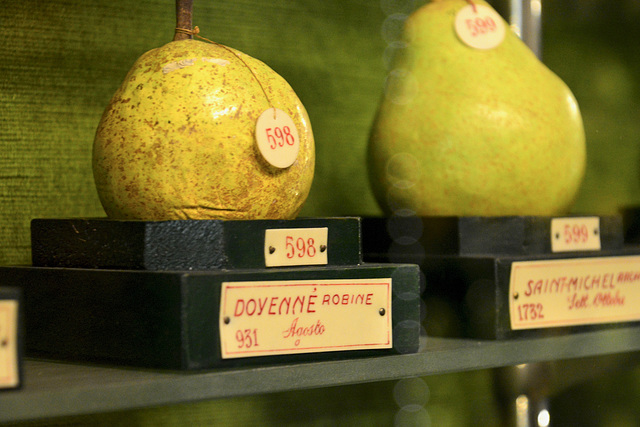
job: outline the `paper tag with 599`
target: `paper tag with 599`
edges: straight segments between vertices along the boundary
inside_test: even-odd
[[[482,5],[477,4],[464,6],[457,14],[455,21],[455,30],[460,40],[469,46],[478,49],[485,50],[495,48],[501,44],[505,35],[505,27],[504,22],[499,14],[490,7]]]
[[[261,154],[268,163],[278,168],[284,169],[289,167],[294,163],[297,158],[300,144],[298,132],[295,124],[291,117],[285,112],[279,109],[273,108],[269,108],[262,113],[258,119],[256,125],[256,141]]]

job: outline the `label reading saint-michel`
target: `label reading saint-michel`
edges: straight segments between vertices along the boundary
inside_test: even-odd
[[[511,327],[515,330],[593,324],[626,322],[640,320],[640,256],[619,256],[537,261],[514,262],[511,267],[510,290],[509,296]]]

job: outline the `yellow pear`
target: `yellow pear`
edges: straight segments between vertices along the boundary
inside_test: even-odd
[[[98,194],[108,217],[118,219],[164,220],[177,219],[292,219],[298,214],[309,192],[314,172],[315,155],[313,134],[306,110],[288,83],[263,62],[223,45],[193,39],[177,32],[174,41],[144,54],[137,60],[106,108],[96,132],[93,149],[93,171]],[[283,166],[263,155],[256,140],[257,122],[262,113],[276,108],[290,118],[295,129],[286,128],[288,139],[297,131],[299,147],[289,163]],[[282,128],[274,136],[273,129],[268,128],[270,141],[282,143],[284,134]]]
[[[583,178],[586,161],[585,134],[577,102],[567,85],[543,64],[509,28],[507,23],[484,1],[435,0],[417,9],[406,21],[402,34],[407,48],[396,58],[387,81],[386,90],[373,124],[368,149],[368,165],[371,185],[378,202],[387,214],[399,209],[406,209],[422,216],[455,216],[554,215],[569,212]],[[490,46],[475,47],[468,38],[486,34],[497,37]]]

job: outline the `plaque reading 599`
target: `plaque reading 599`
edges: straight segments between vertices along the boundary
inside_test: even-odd
[[[328,228],[324,227],[321,228],[269,229],[265,231],[265,241],[264,250],[266,267],[288,266],[299,265],[326,265],[328,262]]]
[[[565,218],[553,218],[551,222],[551,244],[553,252],[560,252],[597,250],[601,250],[600,227],[599,217],[567,217]]]

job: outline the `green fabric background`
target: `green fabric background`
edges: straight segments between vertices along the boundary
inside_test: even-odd
[[[0,142],[4,155],[0,161],[0,242],[0,262],[12,264],[29,262],[28,220],[35,217],[104,216],[95,191],[91,171],[91,145],[100,115],[135,60],[146,51],[171,41],[175,25],[174,5],[169,1],[26,1],[7,4],[0,12],[0,36],[4,41],[0,51],[4,59],[0,65],[0,102],[2,106]],[[238,49],[263,61],[288,80],[309,111],[317,146],[317,166],[314,184],[302,215],[370,214],[377,212],[363,169],[367,133],[385,77],[382,55],[385,46],[380,31],[384,15],[378,4],[367,0],[333,1],[304,0],[263,2],[255,1],[195,1],[194,24],[199,26],[202,36]]]
[[[29,220],[38,217],[87,217],[104,215],[95,192],[90,163],[93,135],[102,111],[139,54],[172,40],[175,10],[171,0],[24,0],[4,3],[0,9],[0,241],[0,264],[26,264],[30,263]],[[365,151],[368,132],[388,72],[384,59],[390,32],[384,18],[405,10],[410,1],[374,0],[196,0],[194,21],[203,36],[235,48],[264,61],[290,82],[309,112],[317,146],[317,165],[313,188],[302,214],[307,216],[370,215],[379,213],[366,181]],[[637,46],[640,12],[636,1],[619,1],[613,7],[609,1],[544,0],[544,60],[573,89],[583,112],[588,143],[588,172],[574,210],[591,213],[614,213],[622,206],[640,203],[639,150],[640,120],[640,50]],[[217,423],[227,425],[391,425],[399,409],[392,399],[394,382],[189,404],[61,420],[65,425],[211,425]],[[492,425],[497,412],[491,394],[490,371],[428,377],[432,395],[428,406],[433,425]],[[593,389],[610,391],[609,400],[600,400],[600,411],[616,408],[622,414],[640,405],[622,405],[626,397],[639,395],[637,372],[594,385]],[[596,392],[580,397],[586,402]],[[599,413],[595,401],[588,407]],[[638,419],[637,409],[628,418]],[[620,382],[623,387],[607,387]]]

